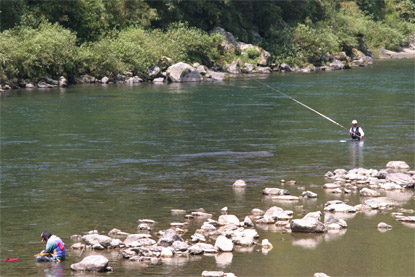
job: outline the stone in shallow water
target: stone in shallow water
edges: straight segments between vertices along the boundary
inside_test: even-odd
[[[109,263],[108,259],[101,255],[92,255],[84,258],[81,262],[77,263],[71,265],[71,269],[75,271],[93,271],[102,272],[107,271],[108,261]]]

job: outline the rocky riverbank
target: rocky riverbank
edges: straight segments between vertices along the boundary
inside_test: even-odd
[[[112,76],[98,76],[84,75],[77,77],[74,81],[75,84],[99,84],[106,85],[112,83],[131,85],[135,85],[144,82],[159,84],[190,82],[200,82],[205,81],[210,82],[223,81],[239,74],[269,74],[275,72],[299,72],[308,73],[316,71],[327,71],[349,69],[355,67],[363,67],[374,63],[372,57],[366,55],[357,49],[352,49],[349,55],[344,52],[339,52],[332,55],[326,54],[322,58],[325,64],[321,66],[309,65],[302,68],[284,63],[280,64],[273,64],[271,54],[267,51],[258,46],[237,41],[233,35],[222,28],[217,27],[215,31],[223,35],[224,39],[222,45],[226,52],[238,57],[222,68],[209,68],[205,65],[197,63],[189,64],[182,62],[175,62],[169,57],[161,57],[159,64],[150,66],[146,73],[139,76],[131,72],[126,72]],[[26,88],[29,89],[38,88],[43,89],[59,87],[65,87],[69,85],[68,79],[62,76],[57,80],[47,77],[36,80],[27,80],[11,85],[0,86],[0,95],[6,90]]]
[[[111,249],[119,253],[118,257],[132,263],[153,264],[164,263],[168,264],[175,259],[184,259],[197,262],[197,256],[215,256],[218,263],[227,264],[232,262],[232,251],[250,252],[255,249],[266,255],[274,247],[265,236],[261,238],[256,229],[279,231],[284,234],[291,234],[293,243],[307,248],[345,234],[348,227],[347,221],[359,213],[371,213],[379,211],[390,216],[408,227],[415,228],[415,210],[401,208],[402,204],[414,198],[415,171],[411,170],[408,164],[402,161],[391,161],[382,170],[358,168],[350,170],[338,169],[325,173],[326,182],[322,187],[327,195],[354,194],[360,198],[360,204],[353,206],[339,200],[329,200],[323,206],[315,205],[314,211],[305,211],[299,204],[294,211],[281,208],[278,203],[289,201],[293,202],[312,201],[319,196],[315,193],[304,189],[301,195],[291,195],[285,186],[296,186],[295,180],[288,181],[282,180],[279,187],[263,188],[264,199],[278,204],[266,210],[252,208],[251,213],[239,218],[228,211],[232,210],[225,207],[219,211],[207,211],[203,208],[193,211],[177,209],[171,210],[172,218],[183,217],[182,222],[172,221],[168,229],[156,230],[156,221],[149,219],[139,219],[136,233],[127,233],[115,228],[105,234],[93,230],[82,235],[74,235],[70,238],[73,243],[71,249],[78,256],[87,255],[80,263],[70,265],[73,271],[111,271],[108,260],[101,255],[96,255],[100,250]],[[236,276],[232,273],[205,270],[196,274],[204,276]],[[237,180],[232,186],[233,191],[246,190],[248,185],[242,180]],[[380,221],[376,227],[380,233],[390,230],[394,227]],[[294,233],[310,233],[311,238],[296,238]],[[316,273],[315,276],[328,276],[323,273]],[[199,226],[193,230],[189,226]]]

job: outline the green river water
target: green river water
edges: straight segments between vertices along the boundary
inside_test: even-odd
[[[254,77],[312,107],[348,128],[353,118],[358,120],[366,135],[364,142],[352,143],[346,131],[314,113],[245,76],[238,77],[223,83],[178,84],[160,85],[143,84],[131,87],[124,85],[92,86],[75,86],[63,89],[13,91],[1,99],[1,276],[132,276],[145,275],[200,276],[203,270],[220,270],[242,276],[311,276],[316,272],[324,272],[331,276],[415,276],[415,226],[405,225],[395,220],[390,214],[400,208],[414,209],[414,189],[388,194],[401,205],[388,212],[359,213],[347,218],[348,228],[343,234],[312,235],[283,233],[273,228],[256,227],[262,239],[268,239],[275,247],[266,254],[257,246],[209,256],[182,257],[163,261],[155,265],[130,262],[119,257],[117,250],[85,252],[82,257],[94,253],[106,255],[115,272],[107,274],[71,274],[70,265],[79,261],[80,251],[71,251],[69,236],[97,229],[105,234],[114,227],[133,234],[137,231],[137,219],[148,218],[156,221],[154,232],[168,228],[170,222],[185,222],[184,216],[171,216],[170,210],[203,208],[217,219],[221,208],[226,207],[241,220],[255,208],[266,209],[277,206],[294,211],[294,218],[302,217],[298,205],[307,211],[322,211],[325,201],[339,199],[354,205],[362,202],[357,194],[334,196],[323,191],[324,173],[340,168],[350,169],[358,167],[381,169],[391,160],[404,160],[414,169],[414,87],[414,60],[378,61],[371,67],[323,73],[258,75]],[[34,255],[45,247],[40,241],[40,233],[46,230],[60,236],[68,246],[67,261],[58,265],[35,264]],[[264,187],[281,187],[280,179],[297,180],[297,186],[284,185],[294,195],[301,195],[303,188],[319,193],[317,201],[303,200],[293,203],[272,202],[262,196]],[[236,179],[244,179],[248,185],[244,191],[234,191],[231,186]],[[382,232],[377,231],[377,224],[383,221],[393,226],[393,230]],[[203,221],[190,220],[190,232],[183,236],[187,239]],[[15,262],[3,262],[7,258],[20,258]]]

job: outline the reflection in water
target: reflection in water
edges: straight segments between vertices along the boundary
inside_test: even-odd
[[[364,141],[351,141],[353,140],[349,141],[350,161],[351,165],[353,168],[357,168],[364,167],[364,155],[363,151]]]
[[[291,241],[293,246],[300,246],[304,248],[311,249],[318,247],[316,246],[322,242],[323,242],[323,234],[302,234],[292,233],[291,236]]]
[[[224,253],[220,253],[215,255],[215,259],[216,263],[219,267],[225,267],[231,264],[232,263],[233,255],[231,252],[226,252]]]
[[[323,234],[306,234],[292,233],[291,235],[291,239],[292,245],[296,246],[300,246],[307,249],[315,249],[318,245],[324,241],[329,242],[339,238],[340,237],[344,235],[347,231],[347,229],[342,229],[340,230],[330,230],[327,232]]]
[[[347,229],[342,229],[338,230],[329,230],[327,231],[329,232],[325,233],[324,238],[326,242],[329,242],[337,239],[344,235],[347,231]]]
[[[65,262],[58,263],[50,262],[46,262],[44,263],[36,263],[36,265],[44,271],[44,276],[49,277],[63,277],[64,275]]]

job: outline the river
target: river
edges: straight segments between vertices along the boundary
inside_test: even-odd
[[[237,77],[223,83],[174,84],[164,85],[142,84],[130,87],[125,85],[91,86],[73,86],[68,88],[41,90],[15,90],[1,101],[1,276],[70,276],[70,264],[78,262],[80,252],[71,251],[69,236],[95,229],[106,234],[114,227],[133,234],[137,231],[137,219],[148,218],[156,221],[154,232],[168,228],[170,222],[184,222],[183,216],[171,216],[170,209],[193,209],[203,208],[217,219],[220,209],[226,207],[241,220],[254,208],[267,209],[272,206],[293,210],[295,219],[301,217],[298,205],[307,211],[322,211],[322,205],[328,200],[339,199],[354,205],[361,203],[357,194],[335,196],[323,192],[324,174],[337,168],[351,169],[358,167],[381,169],[391,160],[404,160],[414,169],[415,116],[414,105],[414,60],[382,60],[369,67],[349,70],[306,74],[294,73],[253,76],[317,110],[348,128],[355,118],[366,133],[364,142],[352,143],[345,130],[246,76]],[[134,263],[118,258],[118,251],[96,251],[107,256],[115,270],[109,276],[144,275],[200,276],[203,270],[220,270],[242,276],[311,276],[316,272],[324,272],[331,276],[415,276],[414,255],[415,228],[396,221],[389,213],[396,209],[387,212],[359,213],[347,219],[348,229],[343,235],[333,236],[292,234],[257,228],[261,239],[267,238],[275,247],[265,255],[259,246],[218,255],[174,259],[153,265]],[[68,247],[67,260],[59,266],[36,264],[33,255],[44,248],[39,238],[42,231],[48,231],[61,237]],[[280,179],[296,180],[298,185],[285,187],[294,195],[301,195],[303,188],[319,193],[317,201],[300,201],[292,204],[271,202],[263,198],[262,191],[265,187],[280,187]],[[413,189],[395,196],[402,202],[399,208],[414,209]],[[244,192],[232,190],[232,182],[242,178],[248,185]],[[375,226],[382,221],[394,226],[391,231],[380,233]],[[17,262],[3,262],[4,258],[20,258]],[[201,222],[191,221],[190,227],[196,228]],[[193,231],[183,235],[187,240]]]

